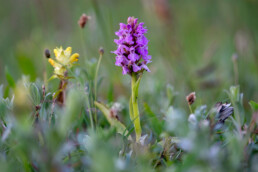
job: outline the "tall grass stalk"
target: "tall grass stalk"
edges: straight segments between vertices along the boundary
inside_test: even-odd
[[[94,93],[95,101],[97,101],[97,93],[98,79],[98,73],[100,65],[102,59],[103,53],[100,53],[100,54],[96,68],[96,70],[94,80]],[[95,108],[95,121],[97,124],[97,118],[96,107],[94,104]]]

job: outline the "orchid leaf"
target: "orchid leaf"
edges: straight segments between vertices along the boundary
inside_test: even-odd
[[[123,124],[118,120],[110,115],[110,109],[109,109],[103,104],[95,101],[94,103],[99,110],[103,113],[107,120],[110,124],[112,126],[116,128],[117,132],[118,133],[123,135],[127,135],[129,132],[126,128],[124,124]],[[130,135],[129,138],[130,140]]]
[[[52,75],[48,80],[49,81],[54,80],[52,79],[58,78],[56,75]]]
[[[131,95],[129,105],[129,110],[130,118],[133,122],[134,118],[133,109],[132,101],[132,97]]]
[[[136,96],[137,99],[138,96],[138,92],[139,86],[142,76],[143,75],[140,75],[135,84],[133,87],[133,91]]]
[[[255,101],[250,101],[249,104],[251,107],[253,111],[254,112],[258,111],[258,103],[254,102]]]

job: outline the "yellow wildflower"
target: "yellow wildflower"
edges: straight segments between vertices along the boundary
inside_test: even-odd
[[[64,78],[65,72],[68,70],[66,69],[72,67],[73,63],[78,61],[79,55],[78,53],[72,54],[71,56],[72,50],[72,48],[71,47],[67,47],[64,51],[62,47],[61,47],[59,48],[54,49],[55,59],[56,60],[54,60],[50,58],[48,60],[50,64],[54,67],[54,71],[55,77]]]

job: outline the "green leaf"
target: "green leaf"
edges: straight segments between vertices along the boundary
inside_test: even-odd
[[[7,109],[12,110],[13,106],[14,96],[13,97],[11,100],[7,97],[8,98],[1,98],[0,101],[0,119],[4,120],[5,114],[6,116]]]
[[[140,75],[135,84],[133,87],[133,91],[136,96],[138,96],[138,92],[139,86],[142,76],[143,75]]]
[[[83,106],[85,100],[85,96],[84,92],[81,91],[76,89],[72,89],[70,92],[69,90],[66,100],[65,108],[63,112],[58,115],[60,115],[59,124],[60,124],[59,128],[62,134],[64,135],[68,134],[67,133],[75,124],[79,122],[78,117],[80,116],[81,110]]]
[[[97,84],[97,91],[101,85],[102,81],[103,83],[104,77],[102,76],[100,77],[99,78]]]
[[[117,132],[118,133],[122,135],[127,135],[129,132],[124,125],[125,124],[123,124],[118,120],[115,118],[110,116],[110,110],[104,105],[100,103],[95,101],[94,104],[95,104],[97,108],[99,108],[102,113],[103,113],[107,120],[110,124],[112,126],[116,128]],[[129,139],[131,138],[129,135]]]
[[[49,79],[48,81],[50,81],[56,78],[59,78],[55,75],[52,75]]]
[[[5,71],[5,76],[8,83],[10,87],[14,88],[15,86],[15,82],[13,78],[9,72],[8,68],[6,66]]]
[[[245,116],[243,104],[243,95],[244,94],[240,93],[240,87],[238,86],[231,86],[229,92],[227,92],[232,103],[234,107],[234,116],[239,125],[243,125],[245,121]]]
[[[163,123],[158,119],[156,115],[151,109],[147,103],[144,103],[145,112],[147,113],[145,113],[149,118],[148,122],[149,120],[151,124],[151,127],[154,131],[156,133],[159,135],[162,133],[163,125]]]
[[[29,75],[32,80],[34,81],[36,79],[37,75],[35,66],[31,58],[26,57],[28,56],[23,55],[19,55],[17,59],[18,61],[19,66],[21,70],[25,75]]]
[[[132,96],[130,97],[129,108],[129,112],[131,121],[135,120],[134,119],[133,109],[132,100]]]
[[[0,99],[4,98],[3,97],[3,85],[0,85]]]
[[[113,86],[111,83],[110,86],[108,90],[107,97],[109,103],[114,101],[114,92],[113,89],[114,91]]]
[[[253,111],[254,112],[258,111],[258,103],[257,103],[253,101],[249,101],[249,103]]]
[[[61,93],[63,89],[60,89],[56,91],[53,96],[54,99],[57,98],[60,93]]]
[[[87,77],[89,80],[94,80],[95,74],[97,63],[97,62],[96,58],[92,58],[94,59],[90,59],[89,61],[86,61]]]
[[[169,106],[172,102],[173,100],[173,98],[175,95],[174,91],[174,87],[172,85],[168,84],[166,87],[167,97],[169,102]]]
[[[35,83],[31,83],[29,86],[29,90],[31,98],[34,104],[35,105],[41,104],[40,103],[41,99],[41,95],[39,89],[36,85]]]
[[[7,85],[4,91],[4,93],[3,97],[6,98],[9,96],[10,87],[11,86]]]
[[[239,86],[231,86],[230,89],[230,97],[232,102],[241,102],[240,90]]]

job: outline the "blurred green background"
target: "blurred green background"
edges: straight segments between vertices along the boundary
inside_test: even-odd
[[[6,85],[5,70],[8,70],[15,80],[20,79],[22,75],[29,75],[32,82],[38,78],[42,79],[46,70],[48,79],[51,75],[53,69],[44,57],[44,49],[49,48],[53,54],[53,48],[59,46],[73,46],[73,52],[77,52],[81,55],[79,65],[82,69],[86,66],[84,61],[99,57],[98,49],[102,46],[105,51],[99,74],[104,77],[100,90],[100,96],[105,100],[110,92],[114,93],[114,100],[120,95],[129,95],[130,80],[129,76],[122,76],[121,68],[114,65],[115,57],[111,52],[117,48],[113,41],[116,37],[114,32],[118,30],[120,21],[125,23],[128,16],[135,16],[148,27],[149,51],[153,61],[150,65],[151,73],[145,73],[142,81],[140,93],[145,95],[144,101],[152,101],[156,99],[160,92],[164,91],[167,83],[171,84],[181,95],[181,102],[185,101],[185,95],[192,91],[196,91],[198,100],[205,104],[211,104],[217,101],[226,101],[224,89],[228,89],[230,85],[239,84],[244,95],[244,104],[251,100],[258,100],[258,14],[258,1],[252,0],[219,0],[215,1],[209,0],[119,0],[79,0],[75,1],[53,0],[14,0],[10,1],[2,1],[0,7],[0,82]],[[77,23],[82,13],[92,16],[84,29],[80,28]],[[238,57],[235,65],[238,69],[238,78],[235,77],[234,66],[232,56]],[[157,93],[153,97],[153,92]]]

